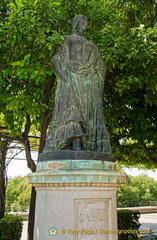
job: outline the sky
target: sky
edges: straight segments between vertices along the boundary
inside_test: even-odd
[[[125,172],[127,175],[136,176],[143,174],[147,174],[148,176],[154,178],[157,182],[157,169],[155,172],[150,170],[139,170],[136,168],[123,168]]]
[[[25,155],[24,153],[20,153],[15,159],[12,159],[8,166],[7,171],[7,173],[8,177],[15,178],[13,177],[20,176],[25,176],[30,173],[31,173],[31,170],[27,167],[27,163],[25,159]],[[153,179],[157,180],[157,170],[154,172],[150,170],[139,170],[136,168],[126,168],[124,167],[123,169],[126,174],[128,175],[137,176],[141,174],[146,174],[150,177],[155,178]],[[35,152],[33,155],[33,158],[34,160],[37,159],[37,156]],[[25,160],[22,160],[23,159]]]
[[[25,151],[21,152],[23,153],[19,153],[16,157],[11,160],[7,167],[7,175],[9,178],[13,178],[17,176],[25,176],[29,174],[30,172],[31,174],[31,170],[27,167],[27,163],[25,155]],[[32,156],[32,157],[35,161],[37,158],[37,153],[31,152]],[[8,158],[10,157],[9,155]],[[36,164],[36,161],[35,162]]]

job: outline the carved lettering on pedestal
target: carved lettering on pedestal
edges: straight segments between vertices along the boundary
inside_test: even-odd
[[[105,221],[105,215],[106,213],[104,209],[97,209],[93,212],[89,212],[91,213],[86,212],[80,213],[79,217],[79,221],[82,222],[100,222]]]
[[[75,202],[75,213],[76,213],[74,225],[75,229],[79,229],[81,234],[75,237],[76,240],[93,240],[97,239],[104,240],[109,240],[110,238],[108,234],[100,234],[100,231],[96,231],[99,229],[104,229],[109,230],[110,228],[109,216],[111,213],[111,199],[107,198],[109,199],[76,199]],[[94,233],[89,235],[84,233],[91,231]]]

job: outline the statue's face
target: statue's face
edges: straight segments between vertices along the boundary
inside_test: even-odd
[[[73,33],[77,34],[78,35],[83,36],[86,30],[87,26],[87,22],[85,20],[81,19],[79,19],[79,20],[75,26],[74,30],[73,28]]]

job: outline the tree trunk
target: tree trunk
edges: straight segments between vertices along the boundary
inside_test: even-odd
[[[0,147],[0,219],[4,217],[5,209],[5,192],[6,188],[5,188],[6,172],[5,166],[6,162],[6,157],[8,146],[8,141],[5,140],[1,142]]]
[[[31,197],[30,204],[29,214],[28,229],[28,240],[33,240],[34,228],[35,211],[36,195],[36,191],[34,187],[32,187]],[[24,142],[25,149],[27,162],[28,167],[30,168],[32,172],[35,172],[36,170],[36,166],[31,156],[31,152],[30,143],[28,139],[25,139]]]
[[[29,115],[27,115],[27,121],[25,126],[25,130],[23,134],[25,148],[26,154],[27,163],[29,168],[34,172],[36,171],[36,167],[31,157],[31,153],[30,144],[28,138],[28,133],[30,129],[31,124],[31,120]],[[35,211],[36,197],[36,191],[34,187],[32,187],[31,199],[30,206],[29,214],[28,231],[28,240],[33,240],[34,230]],[[47,131],[49,121],[48,120],[49,118],[52,114],[52,112],[46,113],[45,111],[41,116],[41,134],[39,148],[39,154],[42,152],[45,144],[46,134],[46,129]],[[54,75],[56,74],[51,74],[53,75],[49,78],[45,91],[44,104],[48,105],[49,102],[51,98],[51,91],[55,81],[56,76]]]
[[[34,227],[35,211],[36,196],[36,192],[35,187],[32,187],[31,198],[30,204],[29,217],[28,232],[28,240],[33,240],[34,231]]]

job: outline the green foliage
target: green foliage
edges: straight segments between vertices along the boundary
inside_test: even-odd
[[[39,130],[40,128],[40,117],[43,111],[52,110],[53,105],[54,91],[49,88],[49,94],[52,97],[50,103],[44,104],[45,93],[48,80],[52,75],[54,71],[52,63],[52,58],[58,44],[62,39],[61,35],[70,31],[71,25],[69,22],[76,13],[81,12],[85,12],[87,9],[94,26],[94,20],[96,17],[92,20],[93,14],[89,9],[99,7],[96,13],[101,18],[103,3],[96,4],[92,1],[87,2],[77,1],[66,2],[49,0],[28,1],[24,0],[18,1],[10,1],[8,0],[4,2],[9,10],[5,17],[6,21],[2,25],[2,41],[1,45],[3,54],[1,96],[0,100],[4,105],[1,106],[1,110],[4,114],[5,123],[11,132],[11,135],[21,135],[23,127],[26,121],[26,115],[29,114],[33,122]]]
[[[125,207],[125,206],[129,207],[129,204],[133,204],[135,202],[139,202],[140,197],[139,192],[140,192],[138,188],[136,186],[134,187],[132,186],[128,186],[124,184],[122,184],[118,190],[117,195],[117,199],[119,203],[119,208],[120,206]],[[126,204],[128,205],[125,205]]]
[[[138,230],[141,224],[139,222],[140,213],[138,211],[124,210],[119,210],[117,211],[118,225],[118,230],[137,230],[137,233],[122,233],[118,235],[118,239],[121,240],[125,240],[129,239],[129,236],[133,237],[134,240],[139,238],[137,236]]]
[[[140,199],[142,201],[149,201],[151,197],[152,202],[153,201],[156,201],[157,197],[157,181],[156,181],[152,178],[145,175],[138,175],[140,176],[132,177],[131,178],[131,183],[134,188],[135,186],[139,189]]]
[[[52,60],[56,47],[62,40],[62,35],[71,33],[71,19],[77,14],[81,13],[87,15],[90,21],[89,29],[87,33],[87,38],[91,40],[99,47],[107,69],[107,74],[105,83],[104,100],[104,112],[107,126],[111,135],[111,140],[113,152],[116,160],[123,164],[130,166],[136,166],[143,165],[147,168],[155,168],[157,163],[157,113],[156,109],[157,103],[157,70],[156,66],[157,52],[157,26],[156,22],[157,10],[156,0],[149,1],[127,0],[98,1],[90,0],[59,0],[55,1],[51,0],[22,0],[18,1],[2,0],[2,15],[1,30],[2,72],[0,80],[0,110],[4,116],[4,121],[9,130],[10,136],[21,136],[27,120],[27,115],[29,115],[31,120],[31,125],[42,132],[43,125],[41,120],[43,115],[51,112],[53,108],[54,94],[54,82],[55,78]],[[53,84],[49,84],[52,77],[53,79]]]
[[[148,175],[138,175],[140,176],[132,177],[134,176],[129,176],[130,181],[130,185],[122,184],[119,188],[117,194],[117,200],[119,204],[119,207],[123,207],[136,206],[141,203],[144,202],[156,201],[157,197],[157,180],[156,182],[153,178],[146,176]]]
[[[53,73],[52,58],[56,46],[62,39],[61,34],[54,30],[53,26],[57,27],[57,23],[53,21],[53,17],[56,13],[56,4],[52,1],[22,1],[8,2],[7,7],[11,10],[6,17],[6,21],[2,26],[3,35],[2,39],[3,63],[2,74],[4,83],[0,100],[4,103],[2,110],[5,116],[4,117],[6,125],[11,132],[11,136],[22,135],[22,130],[26,122],[26,117],[28,113],[36,127],[38,128],[39,119],[42,112],[46,110],[48,106],[44,105],[43,99],[45,96],[44,94],[46,90],[46,83]],[[52,109],[52,101],[49,107]],[[50,88],[50,94],[53,94]]]
[[[9,207],[13,210],[11,211],[22,211],[27,210],[26,208],[28,207],[30,203],[31,190],[31,186],[32,185],[28,184],[28,178],[26,177],[20,177],[20,176],[11,180],[7,183],[6,196],[6,208]]]
[[[142,163],[148,168],[156,167],[157,157],[157,134],[156,136],[157,127],[156,123],[157,119],[157,112],[155,111],[157,104],[157,70],[156,66],[157,54],[157,27],[156,23],[157,7],[156,3],[153,1],[139,1],[126,0],[122,1],[111,1],[117,3],[114,8],[115,12],[121,16],[121,18],[117,18],[110,30],[107,25],[104,29],[103,54],[107,69],[107,74],[105,94],[105,114],[110,131],[113,145],[113,151],[117,160],[126,165],[131,165],[138,166]]]
[[[2,219],[0,219],[0,239],[3,240],[20,240],[22,232],[22,230],[23,222],[22,224],[23,219],[19,216],[7,215]]]

